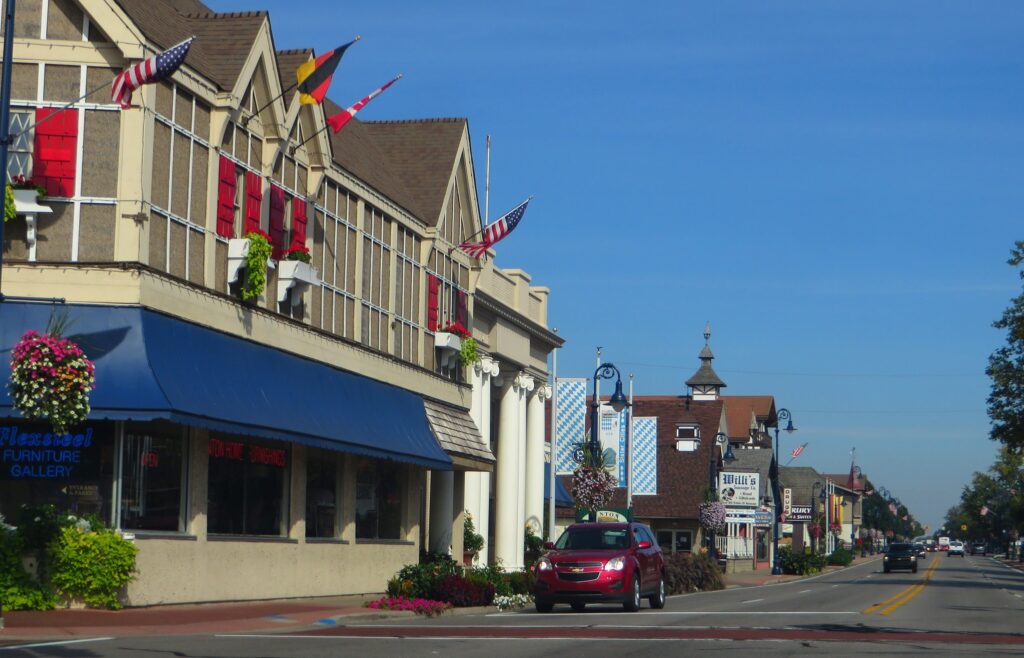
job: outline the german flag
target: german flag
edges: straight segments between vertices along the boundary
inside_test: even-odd
[[[325,97],[331,82],[332,77],[346,50],[361,38],[357,37],[353,41],[338,47],[321,55],[314,60],[306,62],[299,66],[296,72],[301,105],[320,104]]]

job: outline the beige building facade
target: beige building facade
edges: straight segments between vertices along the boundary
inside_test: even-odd
[[[139,549],[139,575],[125,594],[128,605],[375,592],[424,549],[461,553],[463,513],[469,508],[489,539],[488,558],[521,567],[524,523],[542,515],[532,484],[542,469],[547,356],[561,341],[547,327],[548,289],[533,285],[527,273],[470,258],[455,247],[482,227],[468,124],[463,118],[351,123],[336,135],[322,129],[335,104],[304,105],[287,89],[297,66],[312,56],[309,50],[275,51],[269,14],[262,12],[218,14],[196,0],[20,0],[14,37],[12,131],[16,133],[9,170],[45,187],[37,206],[20,200],[18,217],[5,224],[0,344],[6,350],[28,329],[44,330],[49,310],[35,301],[60,297],[98,371],[96,389],[80,468],[70,480],[16,477],[16,460],[34,458],[22,440],[46,431],[22,420],[7,397],[0,397],[0,422],[11,451],[0,465],[0,508],[50,502],[70,511],[98,513],[135,538]],[[125,67],[192,36],[196,38],[185,64],[169,80],[140,88],[126,110],[109,101],[109,82]],[[266,232],[275,252],[267,264],[265,290],[254,300],[243,296],[251,231]],[[440,337],[454,321],[467,326],[479,344],[482,360],[464,366]],[[290,259],[289,252],[309,252],[309,264]],[[100,90],[66,109],[64,105],[95,88]]]

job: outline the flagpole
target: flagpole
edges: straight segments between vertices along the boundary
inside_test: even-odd
[[[322,133],[331,126],[325,123],[323,127],[311,135],[300,144],[291,146],[289,150],[289,154],[293,155],[297,149],[301,147]]]
[[[10,133],[10,109],[14,24],[16,0],[7,0],[4,22],[4,37],[2,72],[2,81],[0,81],[0,169],[2,173],[5,195],[8,178],[7,171],[9,150],[12,140]],[[0,281],[2,281],[3,248],[4,234],[4,221],[0,220]],[[0,289],[0,303],[4,299],[1,287]],[[0,608],[0,615],[2,615],[2,608]]]
[[[555,541],[554,533],[556,516],[556,463],[558,430],[558,393],[557,360],[558,346],[552,350],[552,387],[551,439],[549,445],[549,488],[548,511],[549,521],[547,531],[547,541]],[[552,332],[557,334],[557,328],[553,328]]]
[[[491,146],[491,137],[488,133],[486,137],[485,184],[485,205],[484,225],[485,227],[489,220],[489,205],[490,183],[490,168]]]

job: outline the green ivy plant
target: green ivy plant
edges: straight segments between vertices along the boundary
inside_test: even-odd
[[[62,597],[68,600],[79,599],[89,607],[116,609],[121,608],[120,591],[135,577],[137,548],[114,531],[104,528],[88,530],[78,526],[64,527],[50,546],[51,560],[50,580]]]
[[[462,366],[468,366],[480,361],[480,356],[477,347],[477,343],[473,337],[462,338],[459,356]]]
[[[14,219],[17,213],[12,186],[7,183],[5,191],[4,218],[4,222]]]
[[[477,554],[484,548],[484,538],[481,534],[477,533],[475,527],[471,514],[467,511],[464,516],[464,531],[463,550],[467,553]]]
[[[264,292],[266,285],[266,270],[267,262],[272,254],[272,249],[270,243],[265,234],[261,232],[250,231],[245,237],[250,241],[245,261],[246,277],[241,289],[243,299],[249,301],[257,298]]]

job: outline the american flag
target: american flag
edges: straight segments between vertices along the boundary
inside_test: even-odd
[[[804,450],[809,443],[805,443],[793,449],[791,453],[791,460],[797,458]]]
[[[185,59],[194,37],[182,42],[168,50],[129,67],[114,78],[111,89],[112,101],[119,103],[122,108],[130,107],[133,92],[143,85],[157,82],[166,78],[176,71]]]
[[[474,258],[481,258],[489,248],[501,240],[514,230],[524,215],[526,208],[532,196],[518,206],[493,222],[487,225],[483,232],[483,240],[476,242],[465,241],[457,247]]]

